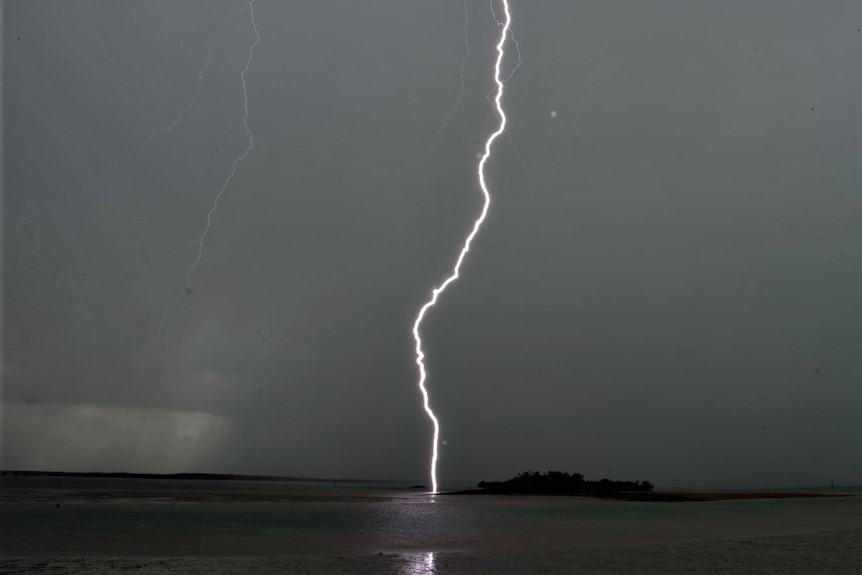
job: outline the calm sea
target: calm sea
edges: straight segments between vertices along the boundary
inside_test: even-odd
[[[782,548],[781,557],[750,571],[751,561],[736,566],[742,572],[862,572],[862,497],[673,503],[645,503],[596,500],[583,498],[433,495],[387,484],[347,485],[260,482],[18,478],[3,480],[0,501],[0,572],[106,572],[131,566],[147,572],[221,572],[458,573],[589,573],[648,572],[646,561],[659,573],[714,563],[718,572],[727,572],[741,558],[763,558]]]

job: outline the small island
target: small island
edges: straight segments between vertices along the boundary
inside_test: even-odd
[[[605,478],[598,480],[586,480],[582,474],[559,471],[550,471],[543,473],[532,471],[525,471],[510,479],[503,481],[480,481],[475,489],[447,493],[454,495],[555,495],[578,496],[631,501],[668,502],[713,501],[731,499],[820,497],[838,497],[847,495],[838,493],[807,493],[787,491],[733,491],[695,492],[655,492],[653,484],[649,481],[618,481]]]
[[[654,486],[650,481],[616,481],[605,478],[598,480],[586,480],[582,474],[559,471],[549,471],[545,473],[534,471],[525,471],[514,477],[505,481],[480,481],[476,489],[457,492],[464,494],[497,494],[516,495],[535,494],[558,495],[609,495],[621,492],[634,493],[652,493]]]

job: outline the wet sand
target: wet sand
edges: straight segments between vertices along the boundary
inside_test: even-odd
[[[811,492],[756,491],[737,492],[729,491],[723,492],[675,492],[671,494],[688,498],[695,501],[713,501],[730,500],[753,499],[776,499],[799,498],[838,497],[849,497],[854,495],[839,493]]]
[[[679,502],[720,501],[762,499],[789,499],[812,498],[847,497],[855,496],[851,494],[816,492],[763,491],[726,491],[704,492],[658,492],[646,493],[616,493],[609,498],[632,501]]]
[[[862,528],[795,535],[709,541],[613,546],[556,551],[457,553],[411,553],[360,555],[196,558],[192,557],[162,558],[111,558],[75,557],[51,559],[29,558],[9,558],[0,560],[0,574],[73,573],[90,573],[97,575],[128,571],[143,575],[172,574],[230,575],[261,574],[378,574],[382,575],[469,574],[522,575],[534,574],[609,575],[638,573],[765,574],[793,575],[829,573],[848,574],[862,572]]]

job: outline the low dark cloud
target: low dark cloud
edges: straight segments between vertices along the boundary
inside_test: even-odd
[[[66,469],[209,471],[407,478],[426,476],[430,434],[417,391],[410,329],[415,312],[449,268],[481,204],[475,183],[476,155],[496,120],[486,99],[496,27],[485,3],[471,1],[465,97],[433,147],[428,147],[459,93],[458,67],[464,52],[462,3],[254,2],[260,41],[247,75],[249,119],[256,143],[219,202],[190,291],[165,314],[181,290],[214,197],[245,144],[240,76],[254,34],[246,11],[238,13],[211,42],[212,62],[194,106],[173,129],[164,131],[194,95],[210,35],[243,2],[4,3],[4,209],[3,466]],[[860,482],[859,343],[862,225],[858,55],[862,9],[848,1],[822,6],[763,4],[516,2],[513,11],[523,64],[506,87],[511,132],[496,143],[488,174],[494,196],[489,218],[456,284],[424,324],[432,398],[443,425],[441,470],[444,483],[504,477],[526,468],[553,468],[679,484]]]

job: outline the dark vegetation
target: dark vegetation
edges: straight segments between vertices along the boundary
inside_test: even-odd
[[[585,480],[583,474],[558,471],[549,471],[545,473],[526,471],[506,481],[479,481],[478,486],[481,493],[502,494],[549,494],[572,495],[615,496],[620,492],[643,493],[651,493],[654,485],[648,481],[616,481],[605,478],[598,480]]]
[[[585,480],[582,474],[557,471],[550,471],[543,473],[528,471],[506,481],[482,481],[478,483],[478,488],[454,493],[468,495],[474,494],[507,495],[560,495],[581,496],[630,501],[657,502],[675,502],[716,501],[734,499],[762,499],[812,497],[847,496],[840,494],[788,492],[782,491],[737,491],[701,492],[654,492],[652,483],[648,481],[616,481],[604,478],[600,480]]]

